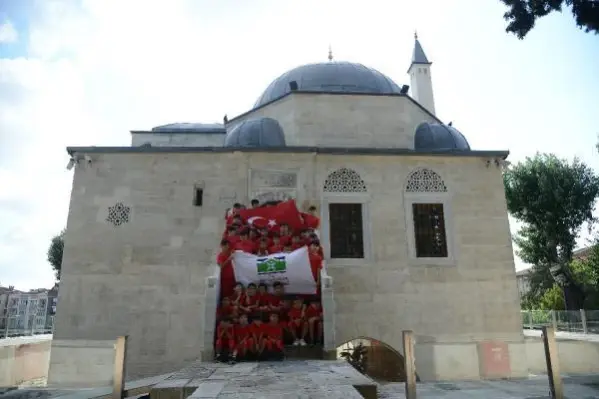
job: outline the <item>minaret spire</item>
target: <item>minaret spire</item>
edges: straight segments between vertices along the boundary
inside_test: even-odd
[[[332,62],[333,60],[333,56],[332,49],[331,45],[329,45],[328,58],[329,62]]]
[[[431,63],[428,59],[419,41],[417,31],[414,31],[414,46],[412,56],[411,64],[408,70],[411,81],[411,95],[416,101],[430,112],[430,113],[435,114],[434,100],[431,73]]]

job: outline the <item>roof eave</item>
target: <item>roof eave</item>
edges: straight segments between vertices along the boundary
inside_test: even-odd
[[[432,62],[416,62],[412,61],[412,62],[406,73],[409,73],[413,66],[418,65],[423,65],[428,66],[432,65]]]
[[[123,153],[127,154],[140,153],[199,153],[203,152],[210,153],[253,152],[274,153],[310,153],[338,155],[411,156],[444,156],[467,157],[497,158],[506,159],[510,152],[506,150],[488,151],[482,151],[472,150],[468,151],[456,150],[449,150],[419,151],[410,149],[394,148],[357,148],[335,147],[313,147],[295,146],[259,148],[237,147],[156,147],[147,146],[126,147],[67,147],[68,154],[72,156],[75,153]]]
[[[152,131],[136,130],[132,130],[131,129],[130,134],[222,134],[226,134],[226,130],[220,131],[214,130],[216,131],[204,131],[182,130],[160,131]]]

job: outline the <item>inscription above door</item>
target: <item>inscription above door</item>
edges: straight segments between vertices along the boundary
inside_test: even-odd
[[[297,188],[297,172],[279,171],[257,170],[250,170],[250,184],[253,189],[260,187],[277,188]]]
[[[250,182],[249,187],[249,195],[251,199],[257,199],[262,203],[270,201],[282,201],[297,198],[298,180],[297,172],[291,171],[256,170],[251,169],[249,178]]]

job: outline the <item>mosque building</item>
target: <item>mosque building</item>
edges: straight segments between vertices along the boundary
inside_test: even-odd
[[[234,203],[294,199],[301,211],[315,205],[321,221],[320,233],[326,272],[322,287],[325,330],[324,350],[329,354],[353,338],[371,338],[402,353],[402,330],[414,330],[417,374],[423,380],[496,378],[526,376],[520,305],[501,170],[509,151],[479,151],[471,148],[462,132],[436,118],[431,64],[416,37],[409,70],[410,86],[399,85],[379,71],[360,64],[333,60],[296,67],[273,80],[249,111],[218,124],[178,123],[156,127],[148,131],[132,131],[132,145],[125,147],[68,147],[74,176],[66,234],[62,274],[49,375],[49,384],[76,384],[108,382],[112,371],[112,346],[116,336],[129,335],[127,367],[129,377],[156,375],[176,370],[199,358],[210,360],[217,298],[215,256],[224,225],[223,215]]]

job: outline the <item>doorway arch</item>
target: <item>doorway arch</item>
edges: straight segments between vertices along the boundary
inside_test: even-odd
[[[347,360],[343,354],[346,353],[352,354],[361,345],[364,350],[365,355],[364,368],[364,374],[378,382],[405,382],[406,378],[404,358],[402,354],[389,345],[382,341],[370,337],[360,336],[347,341],[337,347],[337,359]],[[417,380],[419,381],[418,375]]]

